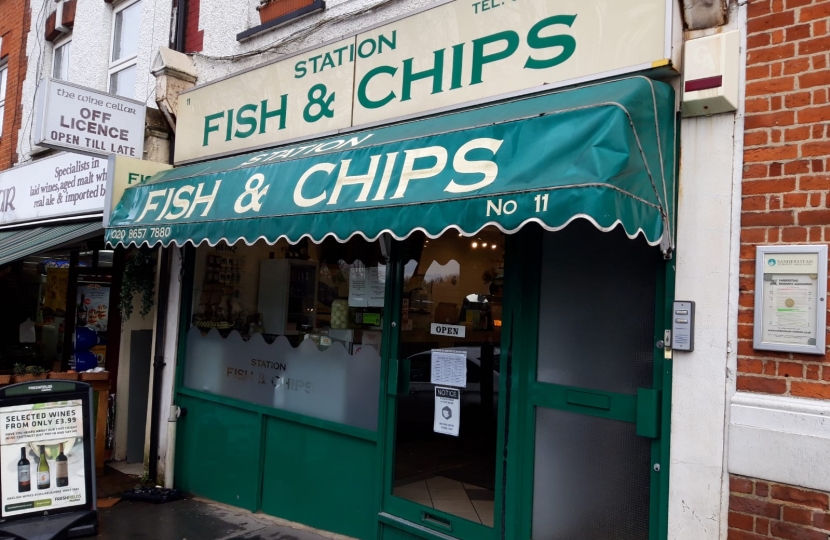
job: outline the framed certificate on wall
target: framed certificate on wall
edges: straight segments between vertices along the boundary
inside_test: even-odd
[[[756,246],[756,267],[754,333],[753,347],[757,349],[814,354],[824,354],[825,350],[827,307],[826,301],[827,283],[827,245],[776,245],[776,246]]]

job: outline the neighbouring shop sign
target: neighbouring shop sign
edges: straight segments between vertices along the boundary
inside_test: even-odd
[[[668,0],[455,0],[329,45],[284,59],[183,93],[179,102],[175,158],[181,163],[258,148],[360,126],[486,100],[543,87],[556,87],[666,65],[671,49],[672,2]]]
[[[143,151],[146,107],[143,103],[54,79],[44,79],[41,84],[35,131],[35,144],[51,148],[80,152],[85,154],[103,156],[115,154],[141,158]]]
[[[0,173],[0,225],[5,225],[37,221],[45,219],[98,213],[102,211],[107,188],[106,179],[107,160],[73,153],[63,153],[36,161],[30,164],[10,169]]]

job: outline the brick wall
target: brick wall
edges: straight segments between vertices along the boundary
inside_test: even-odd
[[[29,2],[22,0],[0,0],[0,34],[3,38],[1,56],[0,60],[6,64],[8,68],[5,108],[3,116],[3,128],[0,134],[0,171],[11,167],[17,162],[17,139],[22,120],[22,112],[21,95],[27,67],[27,58],[25,52],[25,41],[29,30],[30,20]]]
[[[763,538],[775,538],[789,540],[827,540],[830,535],[830,497],[824,493],[732,475],[730,479],[730,498],[728,522],[728,540],[759,540]]]
[[[200,0],[187,0],[186,5],[185,52],[189,53],[194,52],[201,52],[203,48],[204,31],[199,29],[200,7]]]
[[[775,353],[754,350],[752,346],[753,322],[755,246],[760,244],[830,243],[830,102],[827,95],[830,82],[830,0],[750,0],[748,4],[745,143],[742,191],[743,196],[741,241],[739,333],[737,386],[739,390],[825,399],[830,399],[830,367],[827,356]]]

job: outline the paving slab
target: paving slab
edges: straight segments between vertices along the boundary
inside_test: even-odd
[[[327,540],[326,538],[310,531],[297,529],[269,522],[267,517],[200,500],[189,499],[163,504],[155,504],[132,501],[122,501],[111,508],[99,510],[100,531],[97,539],[102,540]]]

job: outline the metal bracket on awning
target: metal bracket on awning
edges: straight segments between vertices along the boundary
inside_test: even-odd
[[[385,232],[380,235],[379,239],[380,247],[382,255],[386,261],[389,261],[390,257],[392,242],[392,237],[390,233]]]

